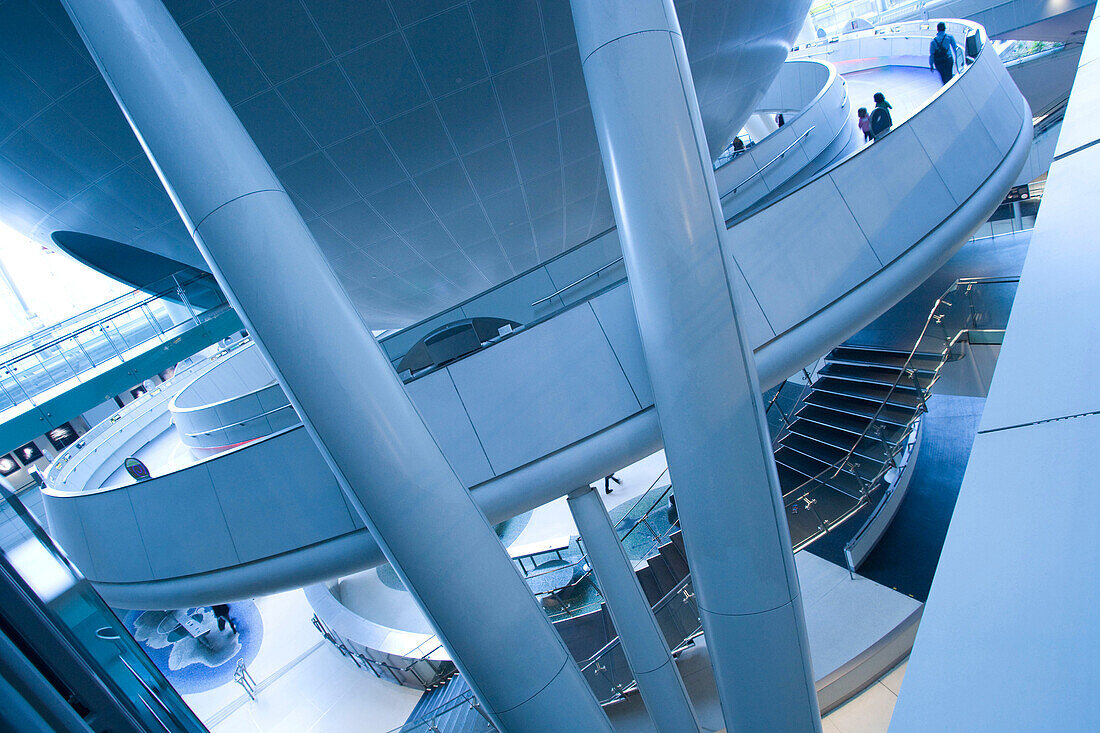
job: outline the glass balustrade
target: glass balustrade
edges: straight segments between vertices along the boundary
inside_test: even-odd
[[[134,291],[36,334],[9,345],[0,351],[0,412],[22,405],[32,406],[69,388],[89,377],[97,369],[116,366],[135,356],[155,341],[163,342],[177,335],[174,330],[189,322],[199,322],[227,305],[211,275],[195,271],[170,276],[139,291]]]

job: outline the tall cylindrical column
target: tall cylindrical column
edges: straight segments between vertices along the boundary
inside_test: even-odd
[[[610,731],[610,724],[561,640],[508,557],[492,529],[446,461],[408,397],[398,378],[330,268],[290,199],[160,0],[63,0],[67,10],[215,276],[268,361],[350,501],[432,623],[466,679],[501,728],[518,731]]]
[[[589,485],[568,494],[567,502],[587,553],[588,558],[609,611],[623,650],[650,718],[658,733],[686,733],[699,730],[699,725],[682,679],[651,609],[598,492]]]
[[[698,603],[727,728],[732,731],[815,731],[821,726],[792,550],[751,347],[744,337],[721,245],[726,232],[680,28],[671,0],[572,0],[572,6],[582,62],[661,427]]]

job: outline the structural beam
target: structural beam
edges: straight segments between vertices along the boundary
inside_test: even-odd
[[[160,0],[63,0],[70,16],[218,281],[264,355],[345,492],[350,505],[373,534],[499,729],[517,731],[610,731],[610,724],[567,650],[485,519],[442,455],[390,365],[328,265],[291,200]]]
[[[666,642],[598,492],[589,485],[568,494],[567,502],[584,545],[586,553],[609,611],[621,645],[651,720],[658,733],[689,733],[700,729],[686,689]]]
[[[737,315],[737,299],[721,253],[726,232],[680,27],[671,0],[571,0],[580,53],[670,469],[695,590],[727,728],[732,731],[817,731],[821,726],[809,655],[799,587],[753,356]]]

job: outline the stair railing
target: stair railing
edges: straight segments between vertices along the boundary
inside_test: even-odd
[[[872,492],[886,473],[888,465],[896,467],[895,457],[914,427],[918,418],[927,410],[926,397],[941,374],[942,366],[962,355],[955,355],[954,348],[970,329],[978,325],[983,313],[973,307],[975,288],[992,285],[1018,283],[1019,277],[959,278],[937,299],[904,363],[864,429],[843,456],[798,486],[791,493],[806,492],[796,500],[806,501],[808,509],[813,510],[813,502],[805,499],[809,494],[808,486],[825,485],[850,466],[856,451],[875,426],[886,455],[886,463],[866,482]],[[899,429],[897,440],[892,443],[883,436],[879,418],[908,374],[921,401],[913,416]],[[940,359],[931,370],[915,368],[914,362],[922,352],[921,347],[927,337],[932,335],[935,325],[942,334],[936,338],[943,343],[939,353]],[[947,298],[957,293],[966,295],[969,308],[961,328],[949,330],[947,324],[948,316],[953,314],[954,303]],[[869,498],[866,490],[856,505],[839,520],[834,520],[833,525],[855,513]],[[918,371],[931,371],[932,375],[923,386],[916,375]],[[808,538],[796,546],[796,550],[816,539],[820,534]],[[829,532],[829,520],[821,520],[821,530]],[[789,425],[780,434],[780,439],[789,432]],[[858,472],[853,472],[859,481]]]
[[[387,732],[388,733],[417,733],[421,731],[426,731],[430,733],[437,733],[441,730],[438,725],[439,718],[448,713],[460,708],[467,707],[478,713],[486,723],[485,731],[494,731],[498,730],[483,709],[472,691],[467,690],[453,699],[444,703],[419,717]]]
[[[406,676],[410,676],[426,689],[430,689],[454,675],[456,671],[451,661],[433,660],[429,658],[443,645],[433,636],[428,639],[435,639],[437,643],[430,651],[413,656],[425,642],[407,653],[403,658],[413,658],[408,664],[398,665],[370,657],[356,650],[353,645],[343,639],[315,614],[312,618],[312,624],[325,640],[333,646],[343,656],[350,659],[357,667],[369,669],[377,678],[385,679],[383,672],[399,684],[403,685],[408,681]],[[419,669],[419,665],[427,665],[432,671],[432,676],[426,680]]]
[[[703,633],[690,576],[685,576],[652,607],[654,616],[674,657],[693,644],[695,639]],[[616,636],[587,659],[580,663],[581,671],[602,705],[623,699],[636,689],[636,682],[621,646],[620,638]]]
[[[577,610],[562,599],[571,594],[573,590],[591,578],[592,571],[587,554],[583,549],[580,557],[564,566],[558,566],[542,572],[534,571],[525,574],[525,579],[536,578],[542,575],[559,571],[564,567],[588,567],[577,577],[573,579],[564,587],[556,590],[539,592],[535,596],[552,596],[557,599],[565,616],[574,616]],[[669,531],[657,532],[649,521],[651,514],[663,504],[673,488],[669,485],[655,498],[650,501],[650,505],[642,514],[620,537],[620,541],[625,541],[640,526],[644,525],[649,530],[653,543],[658,543],[678,526],[678,522],[672,522]],[[623,517],[629,517],[645,500],[650,493],[668,474],[667,466],[642,494],[638,496],[626,511]],[[589,606],[585,605],[582,610]]]

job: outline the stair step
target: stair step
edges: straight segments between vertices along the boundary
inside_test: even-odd
[[[661,589],[655,576],[653,568],[647,564],[639,568],[636,572],[640,584],[647,599],[651,606],[657,603],[662,597]]]
[[[811,457],[824,463],[833,464],[843,460],[848,464],[848,470],[859,475],[866,481],[873,479],[881,470],[884,460],[870,458],[857,454],[848,456],[847,451],[815,441],[793,433],[789,433],[783,438],[781,445]]]
[[[777,464],[781,464],[801,474],[807,478],[819,477],[817,484],[810,484],[811,489],[816,485],[827,484],[854,497],[861,496],[862,485],[859,479],[853,474],[843,470],[833,475],[835,471],[830,464],[795,451],[786,446],[782,446],[776,452],[775,457]]]
[[[649,566],[653,568],[654,576],[658,583],[662,597],[675,586],[679,579],[673,572],[659,552],[655,552],[646,557],[646,561]]]
[[[941,354],[919,352],[913,355],[911,361],[909,352],[896,350],[845,344],[836,348],[825,357],[826,362],[901,367],[905,365],[908,361],[910,368],[925,370],[935,369],[941,361]]]
[[[902,372],[901,367],[875,366],[831,362],[822,367],[818,373],[818,377],[828,377],[861,381],[887,385],[893,385],[897,379],[899,386],[913,386],[913,378],[904,375],[899,381],[898,377]],[[919,384],[926,387],[934,373],[930,370],[919,370],[914,374]]]
[[[875,435],[873,426],[869,431],[867,427],[871,422],[870,418],[832,410],[821,406],[809,404],[802,406],[797,415],[798,419],[803,419],[832,428],[853,434],[853,438],[862,434],[867,430],[867,437]],[[902,431],[902,427],[888,423],[878,422],[882,429],[883,438],[895,444]]]
[[[881,404],[884,400],[889,404],[915,409],[919,408],[922,403],[922,396],[914,387],[901,385],[894,387],[868,382],[864,382],[826,377],[818,380],[814,385],[814,392],[820,391],[836,394],[855,397]]]
[[[866,418],[876,417],[879,422],[900,426],[904,426],[915,415],[915,409],[888,404],[880,408],[881,404],[873,401],[855,397],[824,392],[814,391],[807,396],[806,404],[818,406],[838,412]]]
[[[777,470],[779,477],[782,494],[785,497],[807,481],[807,477],[782,464],[777,462]]]
[[[682,533],[680,530],[677,530],[669,535],[669,539],[678,550],[682,556],[686,559],[686,550],[684,544]]]
[[[690,570],[685,557],[677,547],[671,542],[665,542],[658,549],[670,569],[676,578],[677,583],[689,574]]]
[[[797,419],[791,423],[790,434],[799,436],[847,452],[858,442],[852,455],[873,460],[883,460],[886,449],[877,436],[869,435],[860,439],[858,435],[808,420]]]

